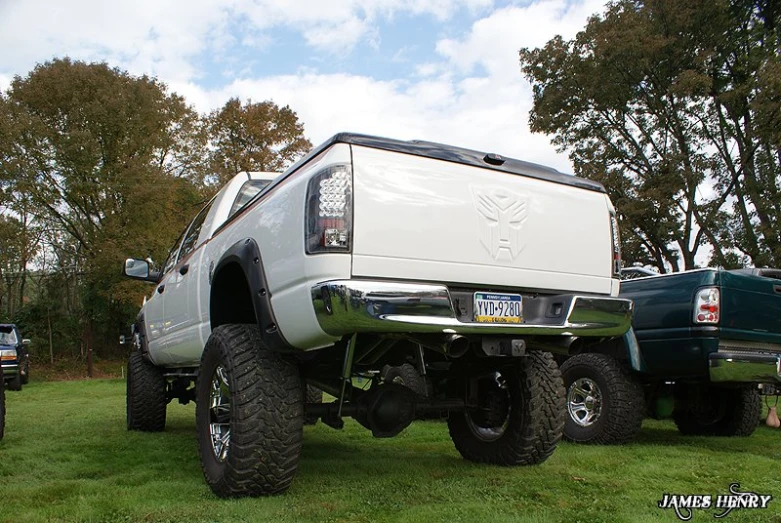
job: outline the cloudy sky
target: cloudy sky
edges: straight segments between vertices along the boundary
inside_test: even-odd
[[[0,0],[0,89],[6,89],[14,75],[26,75],[37,63],[63,56],[86,61],[103,61],[136,74],[155,75],[202,112],[221,106],[231,96],[292,106],[304,124],[307,137],[315,144],[342,130],[406,139],[419,139],[443,142],[547,164],[571,173],[567,157],[556,153],[546,136],[530,134],[527,124],[532,92],[519,70],[518,49],[540,46],[557,34],[571,39],[585,24],[588,16],[603,11],[603,0],[181,0]]]

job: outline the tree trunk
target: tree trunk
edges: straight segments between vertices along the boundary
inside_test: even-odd
[[[49,350],[50,354],[50,362],[53,366],[54,362],[53,346],[52,339],[51,315],[51,310],[47,308],[48,317],[47,315],[48,329]]]

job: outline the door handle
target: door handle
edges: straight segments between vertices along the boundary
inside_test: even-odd
[[[165,289],[165,285],[163,283],[162,285],[158,286],[157,291],[160,295],[161,294],[163,293]]]
[[[774,291],[777,293],[781,294],[781,285],[774,285]]]
[[[179,273],[182,275],[184,275],[188,273],[189,269],[189,264],[185,264],[179,268]]]

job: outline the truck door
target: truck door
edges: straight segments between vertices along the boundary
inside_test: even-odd
[[[163,275],[161,279],[157,284],[153,293],[146,301],[144,308],[144,321],[146,328],[148,350],[153,361],[157,364],[161,363],[160,359],[162,355],[165,342],[164,334],[167,321],[164,310],[165,291],[173,277],[172,273],[183,237],[184,232],[179,237],[170,251],[162,269]]]
[[[202,347],[198,329],[199,317],[197,294],[200,253],[199,248],[203,241],[199,241],[203,225],[212,207],[214,200],[211,200],[197,215],[186,230],[173,270],[167,280],[164,295],[164,316],[166,320],[162,330],[165,340],[163,359],[180,362],[190,360],[197,362],[200,358]]]

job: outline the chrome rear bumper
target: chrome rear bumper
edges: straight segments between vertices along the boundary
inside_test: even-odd
[[[446,286],[361,280],[341,280],[321,283],[312,288],[312,298],[315,314],[322,329],[330,335],[339,336],[356,333],[442,333],[446,334],[529,335],[591,336],[608,337],[623,335],[630,327],[633,307],[631,300],[587,295],[560,295],[547,298],[527,315],[524,308],[525,322],[517,324],[495,323],[480,323],[459,319],[450,291]],[[559,306],[559,313],[554,315],[539,306],[550,304]]]
[[[710,381],[715,382],[781,383],[781,355],[768,353],[726,352],[716,352],[709,355],[709,365]]]

